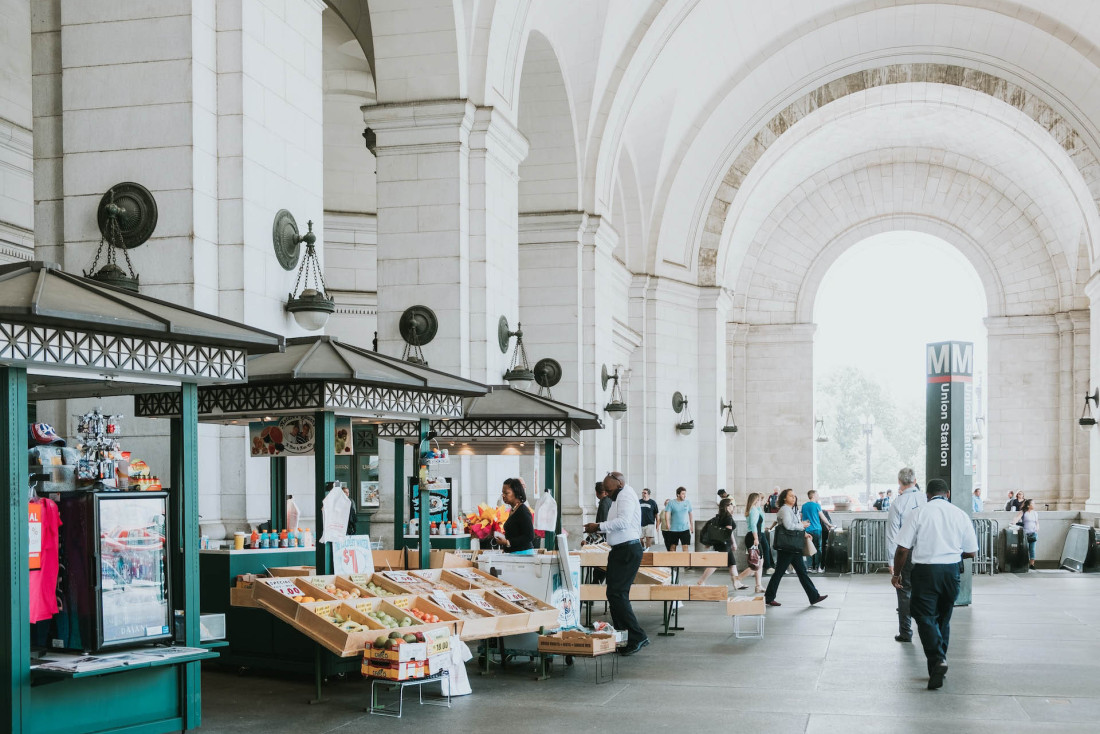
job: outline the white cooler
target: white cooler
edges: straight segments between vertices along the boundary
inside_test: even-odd
[[[482,553],[477,556],[478,569],[488,573],[495,569],[501,580],[558,608],[560,625],[569,626],[579,621],[580,564],[578,557],[568,557],[572,589],[571,595],[566,591],[557,556],[543,555],[522,555],[498,553]],[[573,615],[573,622],[568,621],[571,611]]]

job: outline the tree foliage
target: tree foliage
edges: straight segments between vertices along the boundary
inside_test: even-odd
[[[888,394],[884,386],[871,376],[855,367],[845,367],[831,372],[817,381],[815,393],[815,413],[824,419],[829,441],[817,444],[817,486],[823,490],[837,490],[865,483],[866,439],[861,421],[864,416],[873,415],[875,420],[871,443],[871,481],[873,485],[895,483],[898,470],[905,466],[912,466],[920,477],[924,472],[925,450],[925,423],[924,406],[915,403],[903,404]]]

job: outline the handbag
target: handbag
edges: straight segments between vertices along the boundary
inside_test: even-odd
[[[813,556],[817,554],[817,550],[812,539],[809,534],[805,534],[804,540],[803,553],[804,556]]]
[[[718,515],[705,523],[699,535],[699,542],[705,546],[712,547],[722,544],[728,543],[730,539],[728,531],[720,525]]]
[[[762,557],[758,546],[754,545],[748,550],[747,558],[749,567],[754,570],[760,567],[762,561]]]
[[[804,547],[805,532],[801,529],[795,530],[788,529],[779,523],[775,528],[775,535],[774,544],[777,551],[785,551],[795,553],[802,554]]]

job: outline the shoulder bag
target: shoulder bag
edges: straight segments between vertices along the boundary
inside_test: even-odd
[[[775,526],[775,533],[774,544],[777,551],[785,551],[795,553],[802,555],[806,536],[802,529],[794,530],[787,529],[781,522]]]

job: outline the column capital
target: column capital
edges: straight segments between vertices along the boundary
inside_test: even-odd
[[[702,310],[715,310],[726,314],[733,307],[733,294],[731,290],[720,286],[699,287],[698,308]]]
[[[518,167],[528,154],[529,144],[526,138],[503,114],[499,113],[492,107],[476,107],[473,124],[470,134],[470,146],[472,150],[485,150],[486,154],[495,158],[518,179]]]
[[[430,100],[379,105],[364,105],[362,109],[365,123],[377,134],[377,151],[382,152],[408,152],[434,147],[448,149],[456,146],[468,146],[475,119],[477,109],[470,101],[463,99],[447,100]]]
[[[520,245],[537,244],[558,244],[571,243],[575,245],[581,243],[584,232],[588,225],[588,213],[581,211],[558,211],[550,212],[520,213],[518,227]]]
[[[587,247],[593,247],[599,253],[610,257],[618,243],[619,236],[617,232],[606,219],[599,215],[593,215],[589,214],[582,235],[582,243]]]

